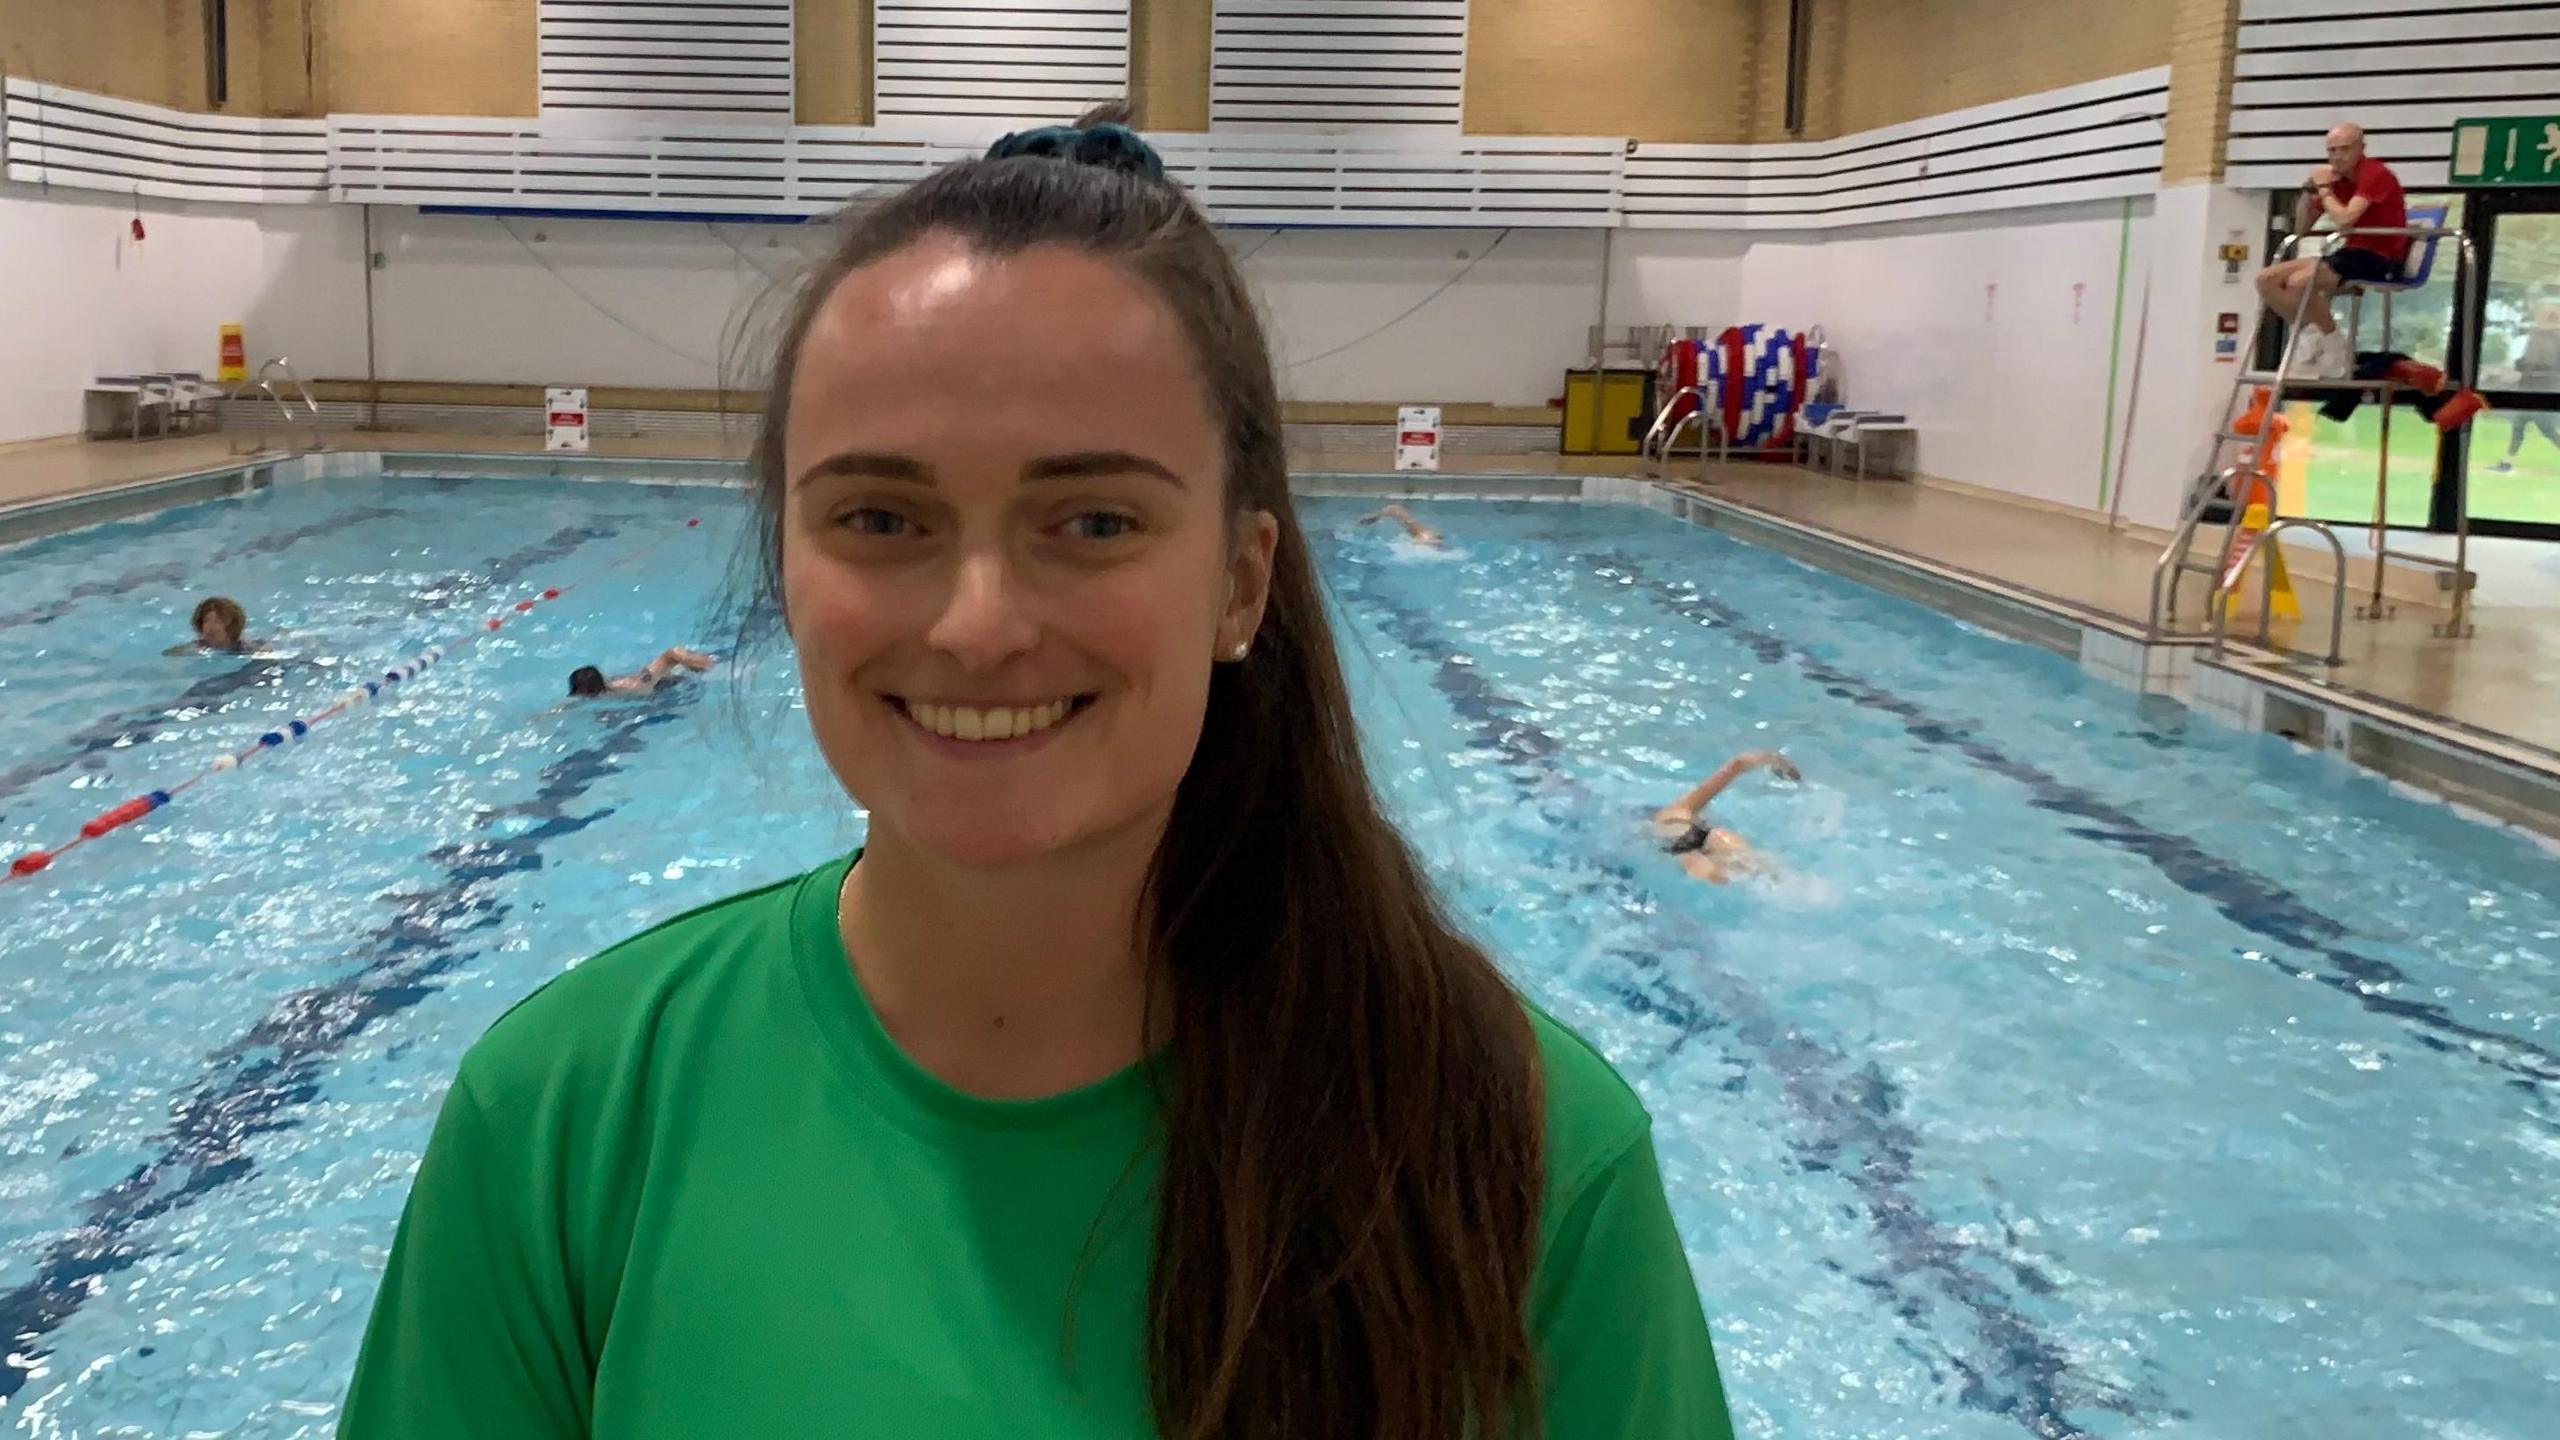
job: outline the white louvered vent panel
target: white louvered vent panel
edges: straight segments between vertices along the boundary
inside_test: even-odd
[[[1129,0],[874,0],[875,110],[883,125],[902,120],[989,120],[1011,125],[1066,123],[1091,106],[1129,93]]]
[[[1280,129],[1155,134],[1170,169],[1222,223],[1249,225],[1516,226],[1816,230],[2144,195],[2157,188],[2168,72],[2160,68],[1809,145],[1627,145],[1613,137],[1491,137],[1435,132],[1316,134]],[[817,215],[981,152],[1003,120],[945,116],[863,128],[549,117],[542,119],[335,115],[325,122],[200,116],[11,78],[0,114],[0,159],[14,181],[120,194],[267,203],[300,200],[691,215]]]
[[[327,124],[318,120],[263,120],[186,112],[9,77],[5,90],[5,144],[0,146],[7,178],[25,183],[176,199],[261,203],[314,202],[330,199]]]
[[[1249,225],[1494,225],[1536,227],[1596,227],[1617,223],[1623,143],[1586,137],[1464,137],[1427,134],[1212,133],[1158,138],[1169,169],[1221,223]]]
[[[2147,195],[2158,190],[2164,145],[2169,73],[2165,66],[1820,142],[1771,145],[1639,144],[1624,161],[1623,213],[1626,226],[1649,228],[1825,229]]]
[[[546,117],[580,116],[672,121],[788,125],[794,118],[792,0],[538,0],[541,112]]]
[[[2447,183],[2452,127],[2461,118],[2560,114],[2560,3],[2491,0],[2243,0],[2238,31],[2226,180],[2240,188],[2292,188],[2324,158],[2323,137],[2333,125],[2351,120],[2366,128],[2369,153],[2389,163],[2411,190]]]
[[[1214,0],[1211,105],[1212,128],[1283,127],[1345,132],[1378,129],[1456,131],[1462,119],[1468,0]]]

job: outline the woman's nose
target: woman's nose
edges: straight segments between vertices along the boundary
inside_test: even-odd
[[[1026,606],[1027,598],[1006,556],[996,550],[964,553],[956,563],[948,595],[930,633],[930,642],[972,670],[988,670],[1029,650],[1037,640],[1038,624]]]

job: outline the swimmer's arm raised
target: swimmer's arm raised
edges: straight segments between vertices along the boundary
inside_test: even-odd
[[[1695,818],[1718,796],[1743,775],[1756,768],[1768,768],[1787,780],[1798,780],[1802,776],[1782,753],[1771,751],[1742,753],[1730,759],[1691,791],[1656,813],[1655,820],[1685,822]]]

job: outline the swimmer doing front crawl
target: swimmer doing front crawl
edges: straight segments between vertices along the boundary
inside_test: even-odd
[[[1706,807],[1743,775],[1754,769],[1767,768],[1784,781],[1801,782],[1801,773],[1781,752],[1760,750],[1734,756],[1693,789],[1655,813],[1652,819],[1664,847],[1693,878],[1721,886],[1740,876],[1767,874],[1770,864],[1737,833],[1714,823],[1706,814]]]

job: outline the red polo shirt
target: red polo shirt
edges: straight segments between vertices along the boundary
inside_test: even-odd
[[[2343,176],[2334,188],[2335,197],[2343,206],[2363,195],[2371,202],[2356,228],[2401,228],[2409,225],[2404,189],[2394,173],[2382,162],[2369,155],[2364,157],[2351,175]],[[2403,236],[2355,236],[2346,241],[2346,247],[2371,251],[2396,265],[2404,261],[2411,246],[2411,238]]]

